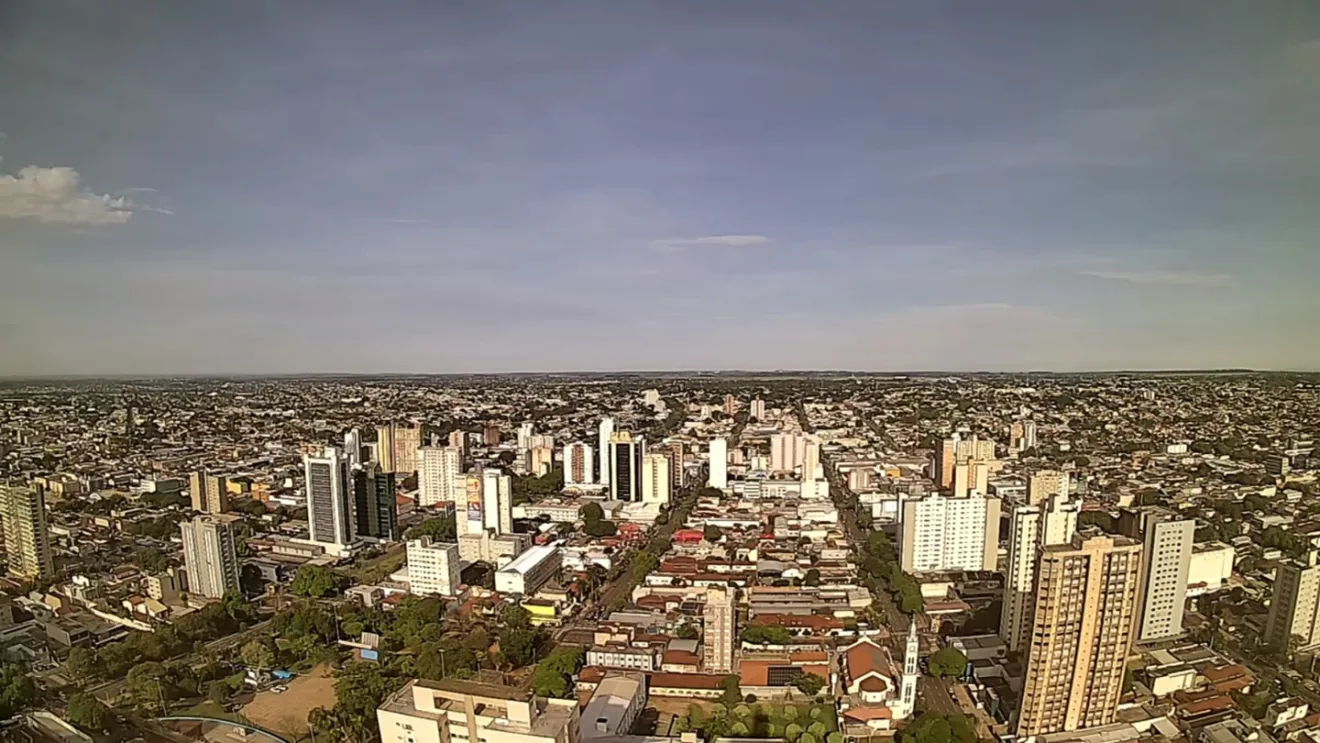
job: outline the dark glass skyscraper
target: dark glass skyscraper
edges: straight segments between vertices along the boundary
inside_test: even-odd
[[[353,470],[353,493],[357,536],[385,540],[394,540],[398,538],[397,512],[395,498],[395,473],[379,471],[375,465],[369,464]]]

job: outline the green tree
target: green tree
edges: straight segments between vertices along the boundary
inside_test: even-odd
[[[38,696],[37,688],[33,679],[19,664],[5,663],[0,668],[0,719],[7,719],[30,706],[37,700]]]
[[[526,629],[530,627],[530,614],[525,608],[517,604],[511,604],[502,610],[500,616],[500,620],[506,627],[516,629]]]
[[[274,669],[275,655],[272,649],[265,643],[260,640],[252,640],[243,646],[240,652],[240,656],[245,665],[260,671],[268,671]]]
[[[587,535],[595,537],[605,537],[617,535],[617,526],[613,521],[607,520],[597,520],[584,522],[583,530]]]
[[[956,678],[961,676],[965,673],[967,666],[967,660],[964,654],[955,648],[951,647],[945,647],[938,650],[930,656],[928,663],[930,671],[935,676],[950,678]]]
[[[402,683],[401,679],[387,676],[379,666],[367,663],[349,662],[336,674],[335,689],[337,702],[332,712],[335,722],[332,734],[340,741],[365,741],[374,739],[377,731],[376,710],[391,693]]]
[[[166,570],[169,566],[169,560],[163,551],[155,547],[151,548],[138,549],[136,555],[139,567],[145,572],[152,575],[160,573]]]
[[[148,662],[131,667],[126,676],[126,686],[139,706],[148,707],[156,705],[162,699],[166,697],[167,671],[164,665],[158,662]]]
[[[227,682],[223,680],[213,680],[207,683],[206,690],[206,697],[212,702],[216,704],[223,705],[229,700],[231,692],[230,688]]]
[[[588,502],[581,508],[581,517],[584,523],[588,524],[601,521],[604,517],[604,513],[602,508],[598,503],[592,502]]]
[[[773,625],[753,624],[744,628],[740,634],[740,640],[752,644],[767,644],[782,645],[790,643],[792,638],[790,631],[783,627]]]
[[[723,532],[719,527],[712,524],[706,524],[703,529],[703,539],[713,543],[718,541],[723,537]]]
[[[106,733],[111,719],[110,711],[94,696],[84,692],[76,692],[70,696],[67,705],[67,720],[88,733]]]
[[[291,592],[298,595],[316,598],[323,598],[338,593],[342,585],[342,579],[330,569],[315,565],[304,565],[298,570],[290,587]]]
[[[738,676],[730,674],[723,678],[720,685],[723,691],[721,698],[721,702],[727,707],[731,709],[739,704],[743,697],[740,687],[740,680]]]
[[[793,742],[797,741],[804,733],[804,729],[800,724],[794,723],[789,723],[785,729],[784,736],[787,741]]]
[[[803,673],[794,680],[793,685],[807,696],[813,697],[820,693],[824,688],[826,683],[821,677],[811,673]]]
[[[815,568],[810,568],[806,573],[803,581],[806,586],[814,587],[821,585],[821,574],[819,570]]]
[[[803,733],[798,739],[798,743],[817,743],[818,739],[814,734],[809,731]]]
[[[442,516],[426,520],[408,530],[406,539],[418,539],[424,536],[438,542],[451,542],[455,541],[457,534],[456,516]]]
[[[99,678],[101,671],[95,652],[87,648],[79,646],[71,649],[65,663],[65,670],[70,677],[85,680]]]
[[[515,668],[524,667],[534,662],[538,640],[537,634],[530,629],[520,628],[507,628],[500,634],[500,651],[506,662]]]

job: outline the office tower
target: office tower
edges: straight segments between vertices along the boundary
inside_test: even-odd
[[[455,487],[462,470],[461,466],[462,458],[458,449],[451,447],[440,447],[430,446],[421,448],[418,452],[418,486],[417,505],[427,507],[443,502],[459,502]]]
[[[901,557],[903,571],[913,573],[964,570],[996,570],[1000,511],[1000,499],[978,494],[958,498],[932,493],[918,499],[902,501],[901,514]]]
[[[1273,591],[1263,641],[1266,646],[1282,651],[1291,651],[1295,641],[1297,650],[1308,650],[1320,645],[1320,563],[1315,550],[1310,550],[1304,561],[1291,561],[1280,564],[1276,570]]]
[[[598,450],[600,454],[598,483],[607,486],[611,485],[610,472],[612,466],[610,442],[614,432],[614,420],[606,416],[599,425],[598,436]]]
[[[770,468],[775,471],[790,472],[802,466],[805,458],[807,438],[801,434],[791,433],[780,433],[771,435],[770,440],[771,451],[770,456]]]
[[[483,429],[483,442],[486,447],[494,447],[500,445],[502,434],[500,427],[494,423],[487,423]]]
[[[9,575],[23,579],[49,578],[54,576],[53,556],[50,545],[45,506],[44,489],[40,487],[14,487],[0,486],[0,529],[3,533]]]
[[[533,476],[539,477],[548,474],[553,468],[553,449],[548,446],[533,446],[527,453],[527,470]]]
[[[359,429],[355,428],[345,433],[344,438],[344,451],[351,467],[363,464],[363,449],[362,436]]]
[[[192,510],[208,513],[223,513],[229,511],[228,488],[228,482],[226,477],[217,475],[208,475],[204,470],[191,473],[189,482]]]
[[[594,484],[594,463],[592,446],[584,443],[579,442],[565,445],[563,453],[564,486],[580,486]]]
[[[459,429],[449,433],[447,439],[447,443],[449,447],[459,450],[460,458],[465,458],[467,454],[467,439],[466,434],[463,430]]]
[[[611,435],[609,445],[610,497],[615,500],[634,502],[641,500],[641,467],[644,444],[641,438],[634,439],[629,431],[618,431]]]
[[[525,451],[531,448],[531,438],[534,432],[534,424],[530,422],[524,422],[519,426],[516,436],[516,446],[519,451]]]
[[[508,534],[513,532],[511,477],[497,468],[487,468],[482,473],[482,494],[484,525],[485,529],[494,529],[497,534]]]
[[[452,741],[456,743],[580,743],[585,738],[580,725],[579,702],[575,699],[535,698],[532,693],[521,688],[481,684],[466,680],[417,680],[409,682],[386,698],[376,711],[380,743],[436,743]]]
[[[320,456],[304,455],[304,462],[306,498],[311,541],[327,545],[343,546],[351,543],[355,532],[349,487],[350,480],[347,460],[337,447],[326,447]]]
[[[670,461],[667,454],[651,452],[644,455],[642,463],[642,501],[648,503],[655,503],[666,504],[670,502],[671,492]]]
[[[1034,595],[1037,562],[1042,547],[1070,543],[1075,533],[1081,506],[1080,501],[1069,501],[1066,497],[1055,494],[1044,502],[1020,505],[1012,509],[1011,514],[1004,596],[1001,612],[1000,634],[1010,651],[1024,651],[1029,647],[1031,626],[1035,609]]]
[[[737,399],[731,394],[726,394],[723,403],[723,410],[726,416],[732,416],[735,414],[737,407]]]
[[[749,417],[762,421],[765,419],[765,403],[761,398],[757,397],[751,401],[749,411]]]
[[[1141,581],[1137,605],[1138,618],[1134,637],[1137,642],[1148,642],[1181,635],[1187,587],[1187,579],[1194,540],[1195,521],[1178,519],[1171,511],[1158,508],[1123,509],[1118,522],[1118,531],[1124,535],[1142,542]]]
[[[232,524],[239,519],[235,516],[207,514],[197,516],[193,520],[180,523],[184,560],[188,578],[189,592],[209,598],[221,598],[229,591],[240,592],[240,568]]]
[[[1070,490],[1070,478],[1068,473],[1052,470],[1042,470],[1032,474],[1029,479],[1028,500],[1030,504],[1039,504],[1047,501],[1054,496],[1068,497]]]
[[[710,441],[708,459],[709,464],[708,481],[708,487],[723,489],[728,487],[727,467],[728,459],[727,441],[723,438],[715,438]]]
[[[735,647],[738,643],[735,629],[736,618],[735,589],[727,588],[708,588],[706,592],[706,601],[703,614],[703,672],[709,674],[733,672]]]
[[[933,478],[941,489],[950,489],[953,485],[957,464],[987,463],[989,465],[995,463],[995,446],[993,440],[979,438],[974,435],[969,438],[962,438],[959,434],[940,442],[935,455]],[[969,471],[975,476],[975,470],[973,466]]]
[[[1016,735],[1022,738],[1096,727],[1115,722],[1127,657],[1130,650],[1138,589],[1141,545],[1121,537],[1098,536],[1083,540],[1079,535],[1070,544],[1042,547],[1036,583],[1037,598]]]
[[[380,540],[394,540],[398,538],[397,508],[395,490],[395,474],[381,471],[374,462],[351,468],[352,476],[356,532],[356,536]]]
[[[459,547],[457,543],[432,542],[428,536],[408,541],[406,549],[409,589],[410,593],[417,595],[430,595],[455,596],[460,585],[460,562]]]

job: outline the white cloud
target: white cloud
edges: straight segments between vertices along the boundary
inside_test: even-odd
[[[744,247],[767,244],[771,242],[768,237],[760,235],[730,234],[726,235],[715,235],[692,238],[676,238],[653,241],[651,244],[653,248],[665,250],[681,250],[689,248],[710,247]]]
[[[94,194],[83,189],[79,174],[69,166],[48,168],[29,166],[20,170],[17,175],[0,175],[0,218],[34,218],[47,223],[92,224],[124,224],[132,217],[133,204],[124,197]]]
[[[1214,288],[1224,288],[1236,286],[1236,280],[1231,276],[1220,274],[1206,274],[1194,272],[1140,272],[1100,271],[1083,271],[1082,275],[1108,280],[1125,282],[1133,284],[1159,286],[1176,286]]]

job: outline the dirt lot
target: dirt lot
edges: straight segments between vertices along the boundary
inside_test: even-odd
[[[243,707],[241,714],[256,725],[294,737],[307,734],[307,717],[311,710],[318,707],[329,709],[335,704],[336,698],[329,666],[318,666],[309,673],[298,677],[287,683],[288,691],[277,694],[268,690],[258,694],[253,701]]]

